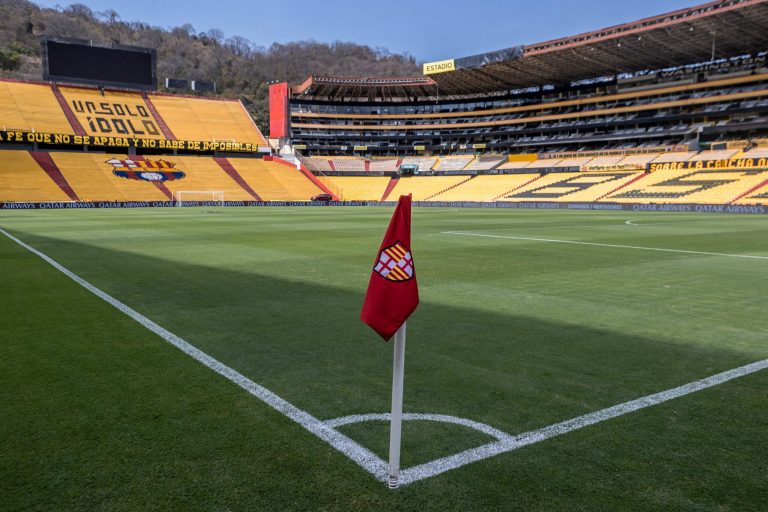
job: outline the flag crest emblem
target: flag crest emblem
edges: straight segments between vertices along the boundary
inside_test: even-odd
[[[388,280],[397,282],[406,281],[413,278],[414,274],[414,266],[412,257],[409,249],[402,243],[398,241],[396,243],[381,250],[375,266],[374,271],[382,277]]]

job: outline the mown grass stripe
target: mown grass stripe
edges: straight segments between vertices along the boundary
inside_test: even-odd
[[[300,409],[271,391],[249,379],[232,368],[222,363],[154,322],[125,304],[81,278],[51,258],[0,228],[0,233],[45,261],[53,267],[95,295],[111,305],[186,354],[235,384],[298,424],[348,457],[380,481],[385,481],[387,474],[387,466],[380,458],[348,437],[335,430],[305,411]]]

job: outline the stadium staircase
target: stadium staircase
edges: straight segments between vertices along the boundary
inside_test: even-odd
[[[164,135],[168,140],[177,140],[173,133],[165,121],[159,113],[156,108],[149,96],[143,90],[142,96],[147,106],[149,111],[155,120],[158,126]]]
[[[385,190],[380,200],[381,202],[386,201],[388,197],[391,193],[392,191],[398,183],[400,178],[398,177],[392,177]]]
[[[60,90],[57,84],[54,83],[50,85],[54,95],[72,128],[74,131],[75,135],[83,136],[87,135],[85,130],[69,106],[66,100]]]
[[[498,200],[507,195],[517,190],[526,186],[543,177],[545,175],[537,175],[534,178],[510,189],[501,194],[500,194],[492,198],[493,202],[494,201]]]
[[[259,201],[263,200],[261,198],[242,177],[232,165],[228,159],[224,157],[213,157],[214,161],[221,167],[221,169],[255,200]]]
[[[79,201],[80,199],[65,178],[51,157],[50,153],[46,152],[40,152],[30,151],[29,153],[35,161],[67,196],[73,201]]]
[[[638,176],[629,181],[602,195],[595,199],[595,203],[596,202],[600,201],[606,197],[617,192],[622,189],[631,185],[646,176],[648,175],[643,172],[639,172]]]
[[[461,181],[436,193],[430,195],[423,200],[429,200],[437,196],[455,188],[475,178],[477,176],[473,175],[468,177],[467,178],[467,179]]]
[[[169,201],[173,201],[173,194],[162,181],[154,181],[150,183],[152,183]],[[144,156],[140,155],[136,155],[131,157],[132,160],[139,161],[143,161],[145,160]]]
[[[11,150],[7,151],[0,151],[0,202],[54,201],[70,201],[71,199],[51,178],[40,166],[28,151],[20,151]]]
[[[762,188],[763,187],[768,186],[768,180],[766,180],[751,188],[745,192],[740,194],[736,197],[726,204],[733,204],[745,197]]]

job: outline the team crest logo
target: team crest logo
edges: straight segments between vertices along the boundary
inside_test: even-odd
[[[406,246],[398,241],[393,245],[384,249],[380,252],[378,260],[373,270],[386,279],[392,281],[400,282],[410,280],[414,275],[414,266],[412,257],[410,252]]]
[[[150,160],[112,159],[105,162],[114,166],[113,174],[122,178],[143,181],[158,182],[173,181],[185,178],[185,172],[175,169],[175,164],[164,160],[154,161]]]

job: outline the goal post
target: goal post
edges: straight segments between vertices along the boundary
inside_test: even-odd
[[[216,203],[220,206],[224,205],[224,191],[176,191],[173,194],[175,205],[179,207],[183,207],[185,202],[209,202]]]

